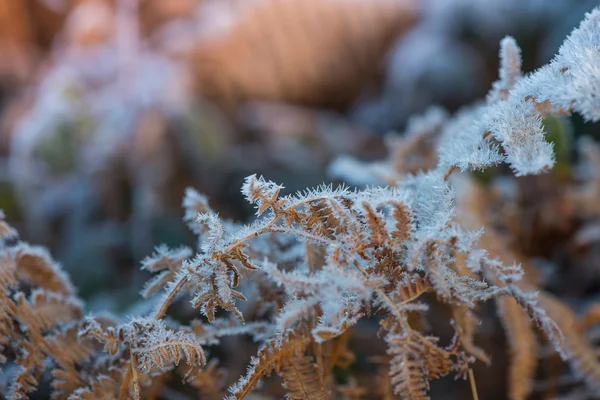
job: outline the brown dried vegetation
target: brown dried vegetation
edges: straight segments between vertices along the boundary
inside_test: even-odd
[[[390,184],[357,190],[324,186],[298,194],[283,195],[283,186],[252,174],[245,181],[241,191],[256,210],[256,219],[247,226],[220,218],[202,195],[188,188],[183,201],[185,223],[198,238],[197,249],[157,247],[155,253],[142,261],[142,269],[154,274],[143,288],[141,301],[134,316],[87,315],[66,274],[45,250],[16,241],[16,231],[0,218],[0,359],[8,382],[5,393],[8,398],[26,398],[47,383],[54,399],[154,399],[184,396],[216,399],[225,396],[227,384],[230,399],[282,397],[293,399],[429,398],[434,382],[448,376],[472,379],[472,367],[495,362],[480,341],[486,302],[493,301],[507,338],[508,398],[519,400],[536,393],[548,399],[574,390],[586,397],[599,395],[600,367],[595,352],[594,326],[598,321],[598,307],[591,304],[583,318],[577,315],[533,258],[546,249],[535,240],[558,236],[565,252],[587,265],[597,260],[589,247],[598,241],[598,167],[592,177],[562,181],[550,175],[531,178],[543,188],[564,185],[568,190],[548,196],[534,196],[497,168],[486,187],[472,174],[457,174],[458,169],[473,170],[507,161],[499,147],[529,173],[545,171],[553,158],[543,159],[547,146],[527,137],[527,123],[555,114],[556,108],[540,101],[537,108],[521,98],[516,105],[534,109],[513,138],[475,130],[476,146],[467,159],[452,160],[451,166],[439,162],[441,136],[448,125],[457,122],[438,110],[410,123],[408,135],[390,144],[390,157],[387,161],[363,166],[374,180]],[[253,29],[280,21],[270,14],[301,16],[320,7],[343,16],[328,40],[350,37],[366,41],[358,61],[379,54],[381,47],[366,42],[387,43],[387,34],[351,30],[348,26],[363,26],[338,9],[355,0],[299,3],[281,0],[274,7],[260,8],[270,0],[240,10],[242,22],[219,45],[203,52],[216,58],[225,75],[215,86],[227,102],[242,92],[251,96],[307,102],[318,101],[310,96],[343,86],[341,81],[330,81],[300,62],[274,67],[275,58],[239,52],[236,43],[258,32]],[[505,40],[504,66],[486,107],[505,107],[521,74],[517,45]],[[395,21],[393,3],[382,1],[382,11],[367,7],[360,17],[376,18],[385,27]],[[330,59],[318,46],[307,46],[305,56],[327,65],[348,55],[343,52]],[[239,61],[256,66],[252,80],[239,77]],[[370,356],[369,373],[356,373],[358,354]],[[597,165],[600,152],[595,145],[581,164]],[[539,211],[560,210],[563,225]],[[231,64],[219,54],[219,46],[227,48],[227,57],[242,57]],[[243,362],[247,372],[235,364],[246,351],[256,352]],[[183,299],[199,311],[181,315]],[[307,82],[306,92],[289,76],[296,74]],[[539,360],[560,366],[548,372]],[[454,136],[455,143],[474,143]],[[282,74],[275,79],[269,75],[274,69]],[[544,187],[543,179],[557,179]],[[496,115],[498,126],[506,122]],[[234,336],[236,346],[227,346]]]

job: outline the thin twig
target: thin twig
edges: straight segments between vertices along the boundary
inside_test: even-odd
[[[468,373],[470,383],[473,399],[474,400],[479,400],[478,396],[477,391],[475,380],[473,372],[471,368],[469,368]]]
[[[139,383],[139,381],[137,371],[137,366],[136,359],[135,355],[133,351],[130,351],[131,367],[132,374],[132,378],[134,390],[134,399],[136,400],[140,400]]]

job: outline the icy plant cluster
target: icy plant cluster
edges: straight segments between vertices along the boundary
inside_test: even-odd
[[[574,30],[561,47],[559,52],[549,64],[525,76],[521,70],[521,51],[513,38],[507,37],[502,40],[500,54],[501,64],[499,81],[495,82],[484,103],[465,108],[447,121],[441,129],[438,145],[439,160],[437,170],[430,173],[443,173],[449,168],[458,168],[462,171],[480,170],[504,162],[509,164],[517,176],[542,173],[554,166],[554,155],[551,143],[547,142],[544,136],[543,118],[551,115],[578,112],[588,121],[597,122],[600,118],[600,104],[597,98],[600,81],[600,53],[597,45],[600,40],[600,11],[596,9],[587,15],[580,27]],[[333,174],[353,181],[354,172],[335,163],[331,166]],[[431,113],[431,125],[439,125],[439,113]],[[408,136],[416,128],[409,123]],[[356,175],[363,176],[365,171],[356,171]],[[345,166],[349,166],[347,159],[341,159]]]
[[[197,249],[157,247],[155,254],[143,260],[142,268],[155,274],[142,291],[154,311],[123,320],[106,316],[82,317],[81,307],[66,278],[46,254],[22,244],[5,245],[0,249],[1,333],[10,339],[0,342],[15,358],[16,372],[8,393],[14,398],[23,398],[39,386],[40,370],[49,369],[55,398],[88,399],[101,393],[104,398],[157,398],[172,369],[207,397],[219,397],[220,379],[215,366],[218,360],[203,349],[218,345],[224,336],[249,335],[259,344],[256,356],[250,359],[247,371],[229,390],[229,397],[239,399],[260,388],[260,381],[276,372],[289,399],[353,398],[358,388],[339,384],[335,370],[347,369],[353,352],[347,345],[347,336],[359,322],[378,322],[387,351],[383,358],[387,368],[386,385],[391,393],[406,399],[428,399],[431,381],[450,374],[465,378],[476,361],[491,363],[490,356],[474,342],[480,304],[491,299],[499,300],[504,323],[515,329],[533,323],[557,353],[573,367],[596,396],[600,385],[600,367],[580,341],[572,340],[573,318],[546,294],[540,295],[523,278],[524,272],[520,265],[506,265],[480,246],[481,230],[468,231],[456,220],[455,190],[449,179],[455,171],[481,170],[505,162],[519,175],[539,174],[554,166],[553,146],[545,139],[543,117],[578,112],[595,122],[600,114],[595,91],[599,81],[600,9],[595,10],[573,31],[551,64],[527,76],[521,72],[520,50],[512,38],[502,40],[500,78],[484,101],[451,117],[436,109],[410,124],[411,133],[393,145],[397,156],[419,149],[425,160],[397,159],[358,171],[360,178],[386,179],[390,186],[355,190],[325,186],[292,195],[282,195],[283,186],[255,175],[247,177],[241,192],[256,209],[256,220],[246,226],[221,219],[204,197],[190,188],[184,197],[185,221],[199,239]],[[187,321],[171,320],[166,316],[182,298],[201,312]],[[512,399],[525,399],[531,391],[530,379],[517,380],[510,390]],[[358,166],[347,159],[331,168],[351,180]],[[434,327],[446,324],[455,334],[446,344]],[[431,318],[434,303],[448,310],[444,317]],[[16,233],[8,225],[0,224],[6,238]],[[435,141],[435,155],[422,150]],[[367,392],[368,399],[381,395]],[[79,341],[71,340],[77,330]]]

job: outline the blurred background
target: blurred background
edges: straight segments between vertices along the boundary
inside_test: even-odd
[[[291,191],[333,180],[326,172],[331,160],[345,153],[369,161],[385,157],[384,135],[401,135],[409,116],[439,104],[451,112],[484,96],[497,76],[499,40],[508,34],[514,36],[523,48],[525,72],[548,62],[572,28],[598,3],[591,0],[172,0],[0,0],[0,206],[25,240],[49,247],[54,257],[64,265],[91,310],[98,308],[122,311],[136,299],[146,276],[139,271],[139,261],[161,242],[171,246],[195,243],[182,221],[181,197],[189,185],[210,196],[212,206],[224,216],[245,221],[251,212],[239,192],[243,177],[256,172],[284,185]],[[577,134],[598,132],[596,125],[584,125],[575,117],[571,122]]]

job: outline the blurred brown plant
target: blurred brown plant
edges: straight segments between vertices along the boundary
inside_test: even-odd
[[[409,29],[416,19],[416,3],[411,0],[385,0],[381,1],[341,0],[262,0],[255,2],[234,2],[232,23],[199,43],[192,52],[192,64],[200,92],[212,99],[231,106],[252,98],[293,102],[309,105],[345,106],[353,101],[360,90],[380,72],[385,54],[398,34]]]

